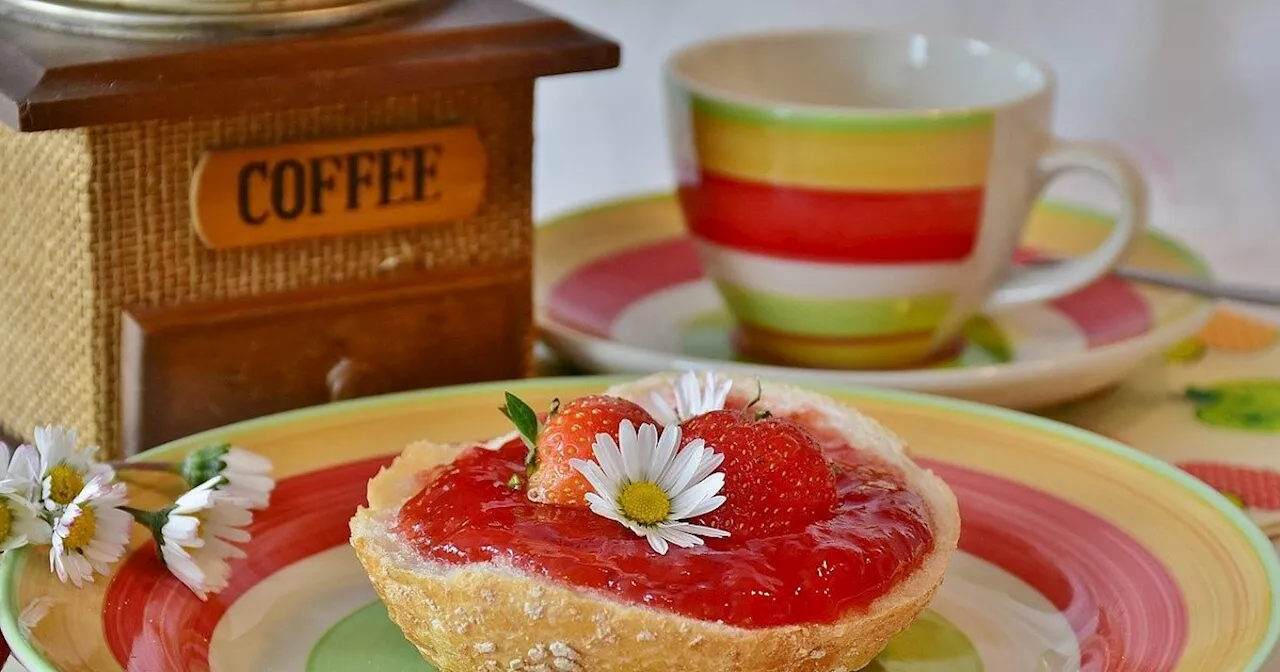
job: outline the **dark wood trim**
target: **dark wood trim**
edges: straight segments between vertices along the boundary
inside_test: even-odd
[[[401,277],[166,307],[128,307],[122,312],[120,377],[121,453],[130,455],[180,437],[246,419],[352,398],[454,384],[525,377],[532,365],[529,269],[514,267],[414,272]]]
[[[619,45],[560,19],[509,0],[455,0],[442,10],[389,23],[303,35],[215,43],[130,41],[61,34],[0,19],[0,120],[19,130],[32,131],[134,121],[227,115],[260,110],[298,107],[408,94],[432,88],[614,68],[620,59]]]

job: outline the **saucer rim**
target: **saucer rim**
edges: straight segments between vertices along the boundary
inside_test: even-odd
[[[997,362],[968,367],[946,368],[908,368],[889,370],[853,370],[794,367],[734,362],[654,350],[587,333],[556,320],[538,298],[536,277],[534,316],[538,334],[551,349],[576,364],[595,361],[599,373],[643,373],[673,368],[716,369],[822,384],[898,387],[915,392],[938,393],[949,390],[987,390],[1013,383],[1022,383],[1085,364],[1118,367],[1125,362],[1133,364],[1111,378],[1117,381],[1141,364],[1142,360],[1193,336],[1209,321],[1217,302],[1210,298],[1190,297],[1197,304],[1183,317],[1133,337],[1052,359]],[[677,197],[673,190],[649,190],[604,200],[546,218],[535,227],[535,239],[554,226],[608,211]],[[1190,263],[1204,279],[1213,280],[1214,273],[1206,260],[1179,240],[1160,230],[1147,228],[1141,236],[1169,249]],[[1040,207],[1049,207],[1092,218],[1112,218],[1087,204],[1054,199],[1039,200]]]

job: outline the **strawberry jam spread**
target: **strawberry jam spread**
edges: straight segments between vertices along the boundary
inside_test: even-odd
[[[615,522],[581,508],[534,503],[507,484],[512,474],[524,472],[525,447],[517,438],[496,451],[476,447],[464,452],[451,464],[437,468],[426,488],[403,505],[398,533],[429,560],[460,565],[497,560],[557,583],[590,590],[618,600],[745,628],[833,622],[851,610],[865,607],[918,567],[933,544],[928,506],[920,496],[903,488],[903,476],[891,468],[862,463],[856,450],[827,450],[838,468],[836,507],[820,519],[756,536],[742,535],[706,540],[706,546],[673,549],[665,555],[656,554],[645,540]]]

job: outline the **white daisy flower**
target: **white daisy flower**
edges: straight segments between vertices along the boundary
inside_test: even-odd
[[[728,532],[683,521],[710,513],[724,503],[725,497],[718,494],[724,484],[724,474],[715,471],[725,459],[698,439],[690,442],[677,452],[680,441],[680,428],[675,424],[666,424],[659,438],[656,426],[644,422],[637,431],[629,419],[620,423],[617,442],[608,434],[598,434],[593,445],[595,461],[574,459],[569,463],[588,480],[594,491],[586,494],[586,499],[594,513],[619,522],[647,540],[655,551],[664,555],[671,543],[685,548],[704,544],[702,537],[729,537]]]
[[[22,444],[16,450],[11,452],[9,447],[5,442],[0,442],[0,493],[12,494],[30,501],[37,500],[38,485],[40,480],[40,457],[36,448],[28,444]]]
[[[227,444],[206,447],[190,453],[182,464],[181,472],[191,486],[196,486],[218,476],[224,479],[218,487],[234,497],[248,501],[249,508],[262,509],[268,505],[275,482],[270,476],[272,465],[269,460],[253,452]]]
[[[35,440],[40,460],[41,499],[46,509],[53,511],[69,505],[75,497],[83,491],[88,481],[102,473],[109,482],[113,477],[110,467],[95,460],[96,446],[76,447],[76,430],[51,425],[35,428]]]
[[[671,388],[670,395],[665,395],[657,391],[651,393],[651,406],[647,409],[657,422],[664,426],[678,423],[705,413],[723,409],[733,383],[730,379],[719,380],[713,372],[706,372],[704,377],[700,380],[696,372],[686,371]]]
[[[133,516],[120,508],[127,504],[127,491],[124,483],[113,483],[111,474],[98,474],[92,479],[57,518],[53,526],[50,567],[64,583],[69,581],[77,587],[94,580],[94,572],[107,575],[110,565],[121,558],[129,541]]]
[[[221,473],[226,482],[220,487],[233,497],[246,500],[250,508],[259,509],[267,507],[276,482],[270,477],[272,470],[272,464],[268,459],[252,452],[233,446],[221,457],[225,466]]]
[[[31,544],[35,545],[49,543],[52,531],[49,523],[41,517],[41,512],[28,500],[15,494],[3,493],[0,497],[0,553]]]
[[[217,593],[227,586],[230,574],[227,558],[245,558],[244,552],[231,544],[248,542],[250,535],[244,528],[252,521],[248,500],[231,496],[227,490],[218,488],[223,477],[216,476],[180,496],[161,527],[161,553],[167,567],[173,574],[204,601],[209,593]]]

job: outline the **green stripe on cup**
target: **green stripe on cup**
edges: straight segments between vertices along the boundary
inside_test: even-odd
[[[885,132],[900,131],[948,131],[957,129],[990,126],[995,119],[990,111],[936,111],[922,110],[917,113],[894,111],[878,114],[873,110],[860,111],[852,110],[848,111],[834,110],[830,112],[800,111],[783,107],[753,107],[690,93],[688,102],[695,113],[734,121],[764,125],[780,125],[804,130],[823,131]]]
[[[731,310],[742,322],[757,327],[782,333],[819,338],[875,338],[933,331],[947,315],[953,300],[952,294],[931,294],[897,298],[865,299],[806,298],[752,290],[719,281],[718,287]]]

